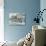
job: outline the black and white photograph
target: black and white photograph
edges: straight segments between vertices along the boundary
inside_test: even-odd
[[[25,25],[25,18],[26,20],[25,15],[24,13],[10,13],[9,16],[9,24],[12,25]]]

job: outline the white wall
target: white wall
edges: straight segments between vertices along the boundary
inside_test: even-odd
[[[42,9],[46,9],[46,0],[40,0],[40,8]]]
[[[4,3],[3,2],[5,1],[1,0],[0,1],[0,42],[4,41],[4,7],[3,9]]]
[[[40,7],[41,11],[44,9],[46,9],[46,0],[40,0]],[[46,11],[44,11],[43,14],[42,18],[43,16],[43,23],[41,20],[40,23],[41,25],[46,26]]]

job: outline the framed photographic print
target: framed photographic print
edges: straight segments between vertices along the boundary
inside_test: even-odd
[[[9,16],[9,24],[12,25],[25,25],[25,14],[23,13],[10,13]]]

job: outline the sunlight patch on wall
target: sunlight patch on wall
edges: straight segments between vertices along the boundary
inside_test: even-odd
[[[3,9],[4,3],[3,2],[5,1],[1,0],[0,1],[0,42],[4,41],[4,7]]]

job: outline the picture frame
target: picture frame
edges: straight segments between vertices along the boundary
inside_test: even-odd
[[[25,13],[10,13],[9,16],[9,24],[12,25],[25,25],[25,21],[26,17],[25,19]]]

